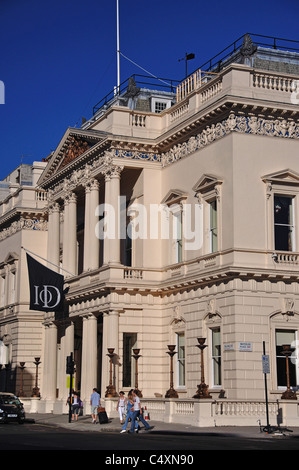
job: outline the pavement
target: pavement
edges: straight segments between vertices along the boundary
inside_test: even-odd
[[[214,435],[226,435],[230,434],[236,436],[246,438],[272,438],[299,437],[299,428],[288,428],[282,427],[278,430],[273,430],[269,434],[260,429],[259,423],[255,426],[241,427],[243,426],[200,427],[183,424],[173,423],[167,423],[158,421],[148,420],[149,424],[153,428],[147,432],[141,422],[141,433],[178,434],[193,433],[197,434],[210,433]],[[26,422],[64,428],[70,431],[89,432],[106,432],[120,433],[121,427],[119,419],[110,417],[107,424],[93,424],[90,416],[84,416],[78,417],[78,421],[70,422],[68,414],[54,414],[31,413],[26,415]],[[130,423],[126,429],[130,431]]]

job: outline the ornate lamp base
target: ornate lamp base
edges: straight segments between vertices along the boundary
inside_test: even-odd
[[[40,397],[40,391],[38,387],[34,387],[32,393],[32,397]]]
[[[108,385],[106,390],[105,397],[117,397],[117,393],[114,386],[112,385]]]
[[[165,398],[179,398],[178,394],[175,389],[172,388],[168,390],[165,395]]]
[[[196,393],[193,397],[193,398],[202,399],[208,399],[212,398],[212,397],[209,392],[208,385],[204,384],[206,383],[202,383],[198,385],[198,389]]]
[[[296,392],[295,392],[291,390],[287,390],[282,394],[281,399],[292,400],[297,400]]]

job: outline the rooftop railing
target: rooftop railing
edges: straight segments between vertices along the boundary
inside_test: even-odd
[[[242,46],[246,34],[249,34],[255,46],[257,46],[269,48],[275,50],[277,49],[285,51],[295,52],[299,52],[299,41],[281,38],[262,35],[251,33],[246,33],[240,37],[220,52],[204,63],[198,69],[209,71],[219,71],[224,61],[226,60],[239,50]]]
[[[93,108],[93,115],[95,115],[98,111],[102,109],[104,110],[112,105],[113,103],[118,101],[121,97],[125,98],[125,94],[128,89],[129,81],[131,79],[135,80],[136,87],[148,88],[148,89],[165,91],[171,93],[176,93],[176,88],[180,81],[172,79],[155,77],[150,77],[150,76],[134,74],[119,85],[119,87],[116,87],[100,100]]]

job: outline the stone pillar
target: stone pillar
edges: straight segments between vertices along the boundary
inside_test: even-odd
[[[81,399],[89,404],[90,395],[92,394],[92,389],[97,386],[97,317],[91,313],[83,316],[82,352],[81,373]]]
[[[118,167],[113,167],[105,176],[105,204],[107,204],[107,208],[109,215],[108,223],[110,223],[110,227],[108,227],[109,236],[104,239],[104,264],[120,264],[120,188],[120,177],[122,168]]]
[[[54,203],[49,207],[48,224],[48,245],[47,258],[50,263],[48,263],[48,267],[54,271],[59,272],[60,260],[60,208],[58,203]]]
[[[97,269],[99,266],[99,240],[96,234],[96,225],[98,221],[98,217],[96,215],[96,210],[99,203],[99,185],[97,180],[93,179],[86,185],[85,192],[86,196],[85,203],[85,215],[84,238],[84,271],[93,270]]]
[[[65,323],[64,337],[61,338],[61,353],[60,376],[60,384],[61,388],[60,392],[60,396],[65,402],[69,394],[69,387],[67,381],[69,376],[67,376],[66,371],[66,359],[71,353],[74,353],[74,326],[73,322]]]
[[[90,267],[89,258],[90,260],[90,243],[89,245],[90,237],[90,185],[87,183],[85,186],[85,208],[84,229],[84,241],[83,262],[83,271],[88,271]]]
[[[70,193],[65,199],[64,212],[64,218],[63,241],[63,268],[70,273],[65,272],[65,276],[73,275],[77,275],[77,198],[74,193]]]
[[[54,401],[56,399],[57,377],[57,326],[51,321],[45,323],[45,337],[44,348],[43,371],[43,387],[42,394],[43,398]]]

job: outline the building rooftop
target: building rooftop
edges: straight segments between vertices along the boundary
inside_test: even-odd
[[[123,82],[118,89],[116,87],[96,104],[93,108],[93,115],[89,120],[83,119],[81,128],[86,129],[102,116],[113,106],[123,106],[137,111],[159,113],[179,102],[186,93],[181,91],[194,74],[200,74],[200,83],[205,84],[232,63],[244,64],[254,68],[281,73],[299,74],[299,41],[246,33],[202,65],[188,76],[181,80],[168,79],[135,74]]]

